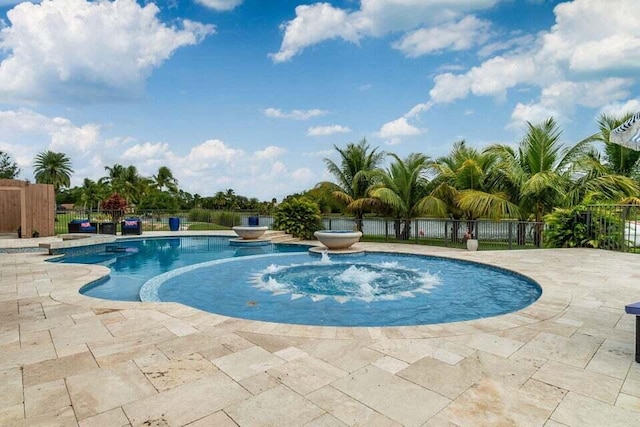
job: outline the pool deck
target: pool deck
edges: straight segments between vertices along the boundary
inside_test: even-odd
[[[0,254],[0,425],[123,426],[129,425],[212,426],[345,426],[637,426],[640,422],[640,364],[634,362],[635,317],[624,314],[624,305],[640,300],[640,255],[581,249],[471,252],[425,246],[358,243],[366,249],[437,255],[483,262],[518,271],[537,281],[543,288],[543,296],[533,305],[516,313],[475,321],[407,327],[368,328],[314,327],[241,320],[207,313],[174,303],[111,302],[83,296],[76,292],[81,286],[108,273],[106,267],[43,262],[49,257],[39,253]],[[33,246],[47,238],[18,240],[0,239],[0,248]],[[173,237],[186,233],[164,233]],[[161,235],[147,232],[142,237]]]

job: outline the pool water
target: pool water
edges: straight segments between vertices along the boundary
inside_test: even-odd
[[[129,301],[169,301],[181,303],[203,310],[233,317],[282,323],[335,326],[399,326],[453,322],[499,315],[519,310],[535,302],[542,293],[540,286],[525,276],[506,270],[482,264],[437,257],[384,253],[332,256],[310,254],[304,245],[272,245],[248,247],[230,246],[228,237],[192,237],[121,240],[116,243],[118,251],[84,256],[64,257],[61,262],[100,264],[111,268],[109,277],[81,288],[83,294],[98,298]]]
[[[532,280],[513,272],[480,264],[435,257],[404,255],[385,253],[369,253],[359,256],[335,256],[328,260],[306,253],[251,256],[246,259],[218,260],[175,270],[150,280],[141,289],[142,301],[174,301],[210,312],[234,317],[283,323],[335,326],[401,326],[453,322],[499,315],[522,309],[537,300],[541,294],[541,288]]]
[[[301,247],[297,245],[270,245],[250,247],[229,246],[229,238],[223,237],[201,236],[202,237],[153,238],[117,241],[116,245],[120,252],[103,252],[89,255],[65,257],[61,258],[59,262],[103,265],[111,269],[110,275],[106,278],[82,288],[81,293],[93,297],[105,299],[125,301],[140,301],[140,288],[147,281],[153,277],[174,269],[207,261],[252,255],[296,251],[306,251],[308,247]]]

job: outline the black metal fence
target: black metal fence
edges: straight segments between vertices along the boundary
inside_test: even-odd
[[[362,222],[363,241],[399,242],[414,243],[439,246],[462,248],[466,247],[466,240],[470,237],[478,240],[480,249],[524,249],[541,248],[543,243],[544,224],[540,223],[511,220],[498,221],[484,220],[469,221],[445,219],[433,219],[423,218],[402,220],[378,218],[365,218]],[[357,225],[354,218],[323,218],[324,227],[328,229],[356,229]]]
[[[583,225],[584,234],[581,246],[595,247],[624,252],[640,252],[640,206],[636,205],[589,205],[585,211],[576,213],[575,223]]]
[[[544,231],[544,224],[511,220],[497,221],[483,220],[467,221],[423,218],[402,220],[379,218],[366,218],[362,221],[363,241],[398,242],[464,248],[468,236],[478,240],[480,249],[521,249],[542,247],[542,238]],[[258,225],[273,228],[273,217],[258,214],[254,211],[232,212],[196,209],[191,211],[179,212],[149,211],[124,213],[120,212],[85,210],[72,210],[58,211],[56,218],[56,234],[63,234],[69,231],[68,224],[74,220],[83,219],[97,226],[99,232],[105,231],[108,235],[120,231],[119,221],[129,218],[140,218],[143,231],[198,230],[227,230],[236,225]],[[352,217],[336,216],[323,217],[323,228],[335,230],[352,230],[357,228],[356,220]],[[109,227],[104,224],[114,224],[115,220],[115,227]]]

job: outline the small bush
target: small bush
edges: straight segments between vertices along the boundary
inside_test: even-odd
[[[291,199],[282,203],[275,209],[274,216],[274,229],[281,230],[298,238],[310,240],[314,238],[314,232],[322,228],[320,212],[318,204],[305,198]]]
[[[220,211],[222,212],[215,212],[213,216],[213,222],[220,225],[227,227],[232,227],[236,225],[241,225],[241,218],[239,214],[232,212]]]
[[[213,212],[209,210],[205,209],[198,208],[194,208],[189,211],[188,216],[189,222],[200,222],[213,223]]]
[[[610,214],[589,211],[584,206],[577,206],[569,209],[556,208],[553,212],[544,217],[547,227],[545,234],[545,243],[547,247],[584,247],[608,249],[617,249],[621,246],[619,239],[621,235],[622,223],[620,219]]]

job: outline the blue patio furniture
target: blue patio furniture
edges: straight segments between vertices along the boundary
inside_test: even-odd
[[[97,234],[98,230],[97,223],[95,222],[91,222],[87,219],[74,219],[68,223],[68,233],[88,233]]]
[[[636,342],[635,361],[640,364],[640,302],[635,303],[631,304],[625,306],[626,313],[636,315]]]
[[[121,223],[121,234],[124,235],[130,234],[137,235],[142,235],[142,222],[140,218],[125,218]]]

